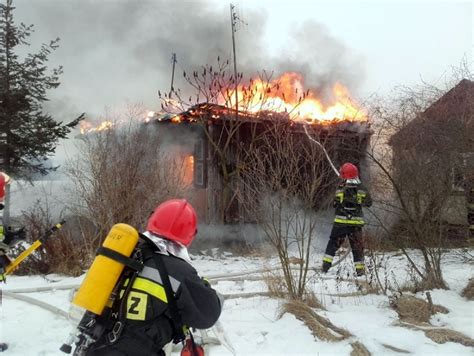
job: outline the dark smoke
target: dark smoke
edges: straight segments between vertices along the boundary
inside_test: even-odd
[[[61,65],[65,68],[61,86],[50,95],[52,101],[48,108],[62,120],[67,120],[66,115],[73,116],[84,111],[93,116],[102,114],[105,107],[121,107],[126,102],[140,102],[151,109],[157,110],[160,105],[156,94],[158,89],[169,90],[171,75],[171,54],[176,52],[178,61],[175,79],[175,87],[183,87],[182,70],[191,71],[202,65],[215,62],[217,57],[231,58],[231,38],[229,4],[200,1],[142,0],[75,1],[71,0],[16,0],[16,21],[35,24],[36,32],[30,49],[34,50],[41,43],[57,37],[61,38],[60,48],[52,56],[51,65]],[[329,33],[322,25],[312,22],[295,25],[291,40],[278,56],[270,56],[268,43],[264,43],[267,13],[262,10],[252,11],[246,9],[245,20],[248,25],[236,34],[237,38],[239,69],[246,79],[264,69],[277,74],[287,71],[297,71],[303,74],[307,84],[322,94],[337,80],[352,89],[360,82],[363,72],[361,63],[354,59],[349,50]]]

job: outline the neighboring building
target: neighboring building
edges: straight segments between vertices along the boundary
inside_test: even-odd
[[[439,223],[444,224],[449,230],[465,231],[470,227],[472,237],[474,225],[474,115],[474,81],[464,79],[416,118],[399,131],[391,138],[390,143],[393,149],[393,158],[395,173],[400,182],[407,182],[406,196],[416,194],[416,188],[420,192],[426,189],[426,201],[411,208],[427,211],[431,204],[435,206],[434,199],[442,201],[443,205],[438,215],[437,211],[432,211],[431,216],[440,216]],[[420,186],[418,176],[425,177],[426,184]],[[433,196],[433,202],[428,200]]]
[[[232,181],[230,199],[226,208],[222,206],[222,199],[224,183],[224,176],[221,164],[216,158],[214,145],[216,144],[221,148],[225,146],[226,164],[226,169],[229,173],[234,169],[238,159],[235,153],[239,145],[244,148],[249,144],[256,132],[260,132],[273,123],[283,121],[291,131],[309,145],[313,144],[306,136],[302,124],[289,119],[288,115],[270,112],[262,112],[255,114],[239,112],[238,121],[233,110],[222,106],[211,104],[197,104],[187,111],[177,115],[164,115],[149,121],[146,125],[153,125],[156,129],[157,135],[165,140],[166,148],[171,152],[175,152],[183,157],[190,172],[184,175],[191,178],[192,188],[190,196],[202,221],[206,223],[222,223],[251,222],[252,218],[239,204],[238,200],[232,193],[236,188]],[[363,173],[366,166],[364,153],[369,141],[371,133],[370,126],[367,121],[352,122],[348,121],[335,121],[330,123],[318,124],[311,124],[310,133],[324,143],[336,165],[346,161],[350,161],[361,166]],[[231,140],[227,140],[232,129],[236,131]],[[331,191],[326,193],[333,194],[334,185],[331,185]]]

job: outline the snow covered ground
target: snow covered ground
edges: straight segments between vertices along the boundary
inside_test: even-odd
[[[333,296],[356,291],[355,283],[336,281],[336,270],[331,270],[328,276],[315,275],[308,284],[324,304],[327,310],[318,312],[337,326],[344,328],[355,336],[341,342],[325,342],[316,340],[304,324],[292,315],[287,314],[278,319],[278,311],[282,301],[266,297],[227,299],[220,321],[237,355],[350,355],[352,349],[350,343],[358,341],[365,345],[373,355],[392,355],[398,353],[386,348],[385,344],[409,351],[412,355],[474,355],[474,349],[452,342],[438,344],[426,337],[422,331],[413,330],[396,325],[399,316],[389,306],[388,297],[381,295]],[[64,317],[25,302],[3,296],[1,319],[1,341],[9,342],[9,349],[3,354],[13,356],[38,355],[65,355],[58,350],[66,339],[72,325]],[[431,319],[431,324],[461,332],[474,339],[474,302],[461,298],[460,293],[474,273],[473,266],[463,264],[452,251],[445,259],[445,278],[451,290],[431,290],[433,303],[443,305],[449,310],[449,314],[435,314]],[[60,286],[79,284],[82,277],[73,278],[56,275],[23,277],[11,276],[2,288],[6,291],[12,292],[19,289],[50,286],[58,289],[47,291],[21,294],[46,302],[67,312],[71,295],[70,290],[59,290]],[[216,257],[205,255],[193,256],[195,266],[202,276],[211,276],[243,272],[249,276],[252,270],[275,265],[276,261],[257,257],[239,257],[227,253]],[[237,281],[221,280],[213,286],[223,294],[230,294],[266,291],[265,283],[257,280]],[[386,269],[402,285],[406,279],[405,263],[403,257],[390,254]],[[210,347],[210,356],[232,355],[227,348],[221,345]],[[348,257],[340,266],[342,271],[353,271]],[[319,265],[319,256],[314,256],[315,265]],[[426,299],[425,294],[419,293],[420,298]]]

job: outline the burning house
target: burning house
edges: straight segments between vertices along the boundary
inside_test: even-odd
[[[303,100],[294,99],[291,104],[291,94],[283,94],[272,96],[271,105],[255,105],[248,100],[245,108],[239,106],[238,111],[232,103],[221,105],[213,103],[199,103],[177,114],[165,114],[149,117],[146,125],[153,126],[157,134],[167,141],[167,148],[175,146],[172,151],[179,152],[184,160],[187,171],[185,175],[190,185],[190,198],[197,210],[201,221],[208,223],[223,223],[252,222],[252,213],[246,209],[244,203],[257,198],[253,192],[246,190],[246,183],[241,180],[249,163],[245,160],[249,152],[257,150],[265,141],[267,145],[275,145],[274,155],[283,136],[274,135],[269,142],[268,134],[277,130],[292,138],[296,150],[303,152],[310,146],[314,146],[307,134],[323,144],[336,166],[346,161],[352,162],[361,167],[362,175],[366,175],[365,151],[369,141],[371,132],[367,117],[347,99],[338,101],[333,105],[324,107],[311,92],[307,92]],[[316,194],[315,208],[323,208],[328,202],[327,196],[332,197],[336,176],[331,170],[328,161],[324,160],[324,164],[318,168],[324,176],[324,183]],[[282,173],[278,179],[286,181],[285,175],[296,175],[301,181],[307,178],[305,171],[312,167],[310,160],[300,166],[300,172]],[[340,99],[346,94],[342,86],[335,86],[334,90]],[[268,167],[273,159],[271,151],[267,156]],[[322,150],[318,148],[320,155]]]

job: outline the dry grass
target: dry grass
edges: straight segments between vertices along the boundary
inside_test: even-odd
[[[287,287],[285,283],[284,278],[280,275],[275,274],[269,271],[269,272],[263,274],[263,280],[267,286],[268,290],[273,298],[284,298],[288,295]]]
[[[368,350],[362,343],[358,342],[353,342],[352,344],[351,342],[352,350],[349,356],[370,356],[371,354]]]
[[[428,323],[432,315],[439,312],[444,313],[448,313],[447,309],[439,305],[434,305],[421,299],[411,296],[405,296],[403,295],[397,299],[392,301],[392,306],[397,312],[399,316],[400,320],[415,324],[424,323]]]
[[[382,347],[383,346],[388,349],[395,352],[400,353],[404,353],[409,354],[410,352],[406,350],[398,348],[394,346],[387,344],[382,343]]]
[[[429,338],[435,342],[441,344],[448,342],[452,342],[459,343],[465,346],[474,347],[474,340],[467,336],[459,332],[450,329],[442,328],[438,328],[430,326],[422,326],[411,323],[401,321],[399,325],[410,329],[423,331],[425,334],[425,336]]]
[[[466,287],[463,290],[461,295],[467,299],[472,301],[473,299],[474,301],[474,278],[471,278],[468,283]]]
[[[346,339],[352,335],[346,330],[338,327],[333,324],[327,319],[319,315],[315,312],[306,304],[300,301],[291,301],[281,305],[279,317],[280,317],[287,313],[293,314],[297,319],[302,321],[310,330],[315,338],[326,341],[338,341]]]
[[[310,307],[310,308],[317,309],[325,310],[325,308],[313,292],[308,292],[304,297],[303,302],[307,304],[306,305]]]
[[[439,344],[443,344],[447,342],[453,342],[461,344],[470,347],[474,347],[474,340],[467,336],[459,332],[448,329],[434,329],[430,330],[424,330],[426,336],[435,342]]]
[[[429,320],[431,315],[439,312],[443,313],[447,313],[448,311],[445,307],[433,304],[431,299],[431,295],[427,293],[428,302],[412,296],[402,296],[394,301],[392,301],[392,305],[399,315],[400,319],[400,325],[411,329],[420,330],[424,332],[426,336],[438,344],[442,344],[448,342],[455,342],[470,347],[474,347],[474,340],[471,338],[457,331],[448,329],[431,327]]]

